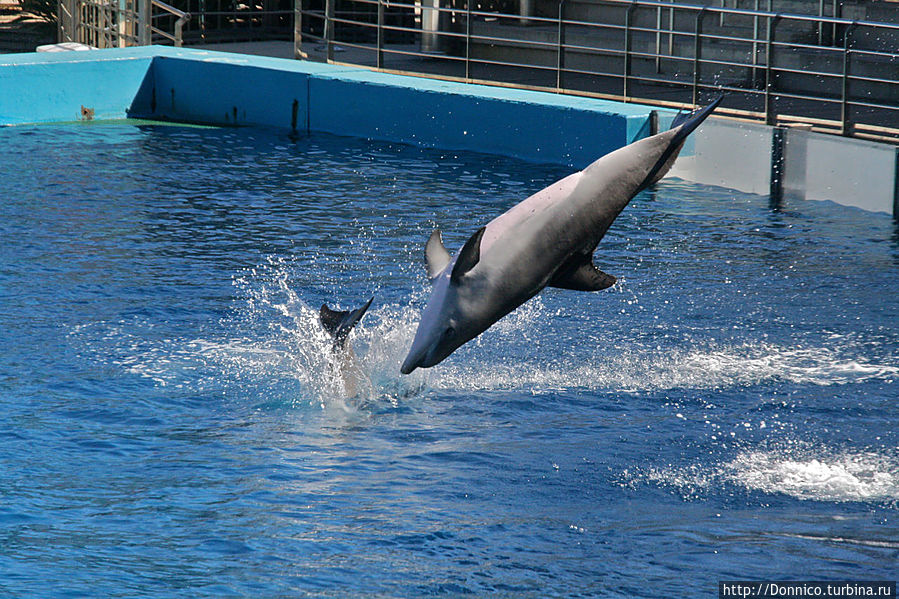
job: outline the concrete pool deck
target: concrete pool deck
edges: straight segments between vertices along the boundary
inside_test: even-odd
[[[663,128],[674,113],[645,106],[590,98],[375,72],[364,68],[208,50],[152,46],[79,52],[16,54],[0,56],[0,126],[96,119],[144,118],[216,125],[276,127],[300,134],[319,132],[463,151],[476,151],[581,168],[602,155],[650,134],[655,111]],[[894,146],[712,117],[690,138],[672,174],[683,179],[776,197],[822,200],[899,215],[899,150]]]

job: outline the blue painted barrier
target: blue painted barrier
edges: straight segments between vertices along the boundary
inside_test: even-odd
[[[0,55],[0,125],[31,123],[75,121],[82,118],[81,106],[92,109],[94,118],[103,119],[125,118],[135,100],[140,97],[142,88],[149,84],[149,72],[153,59],[152,53],[117,50],[112,52],[73,52]]]
[[[0,55],[0,126],[26,123],[72,121],[82,118],[82,106],[93,119],[145,118],[222,125],[248,125],[292,129],[299,134],[321,132],[464,151],[476,151],[581,168],[603,154],[650,134],[650,107],[542,92],[476,85],[375,72],[356,67],[167,47],[143,47],[77,52]],[[899,148],[788,130],[786,143],[820,153],[808,162],[805,149],[786,161],[786,183],[793,195],[899,214]],[[765,194],[770,186],[771,127],[710,119],[706,126],[688,139],[672,174],[693,181]],[[659,110],[660,130],[669,127],[673,112]],[[738,137],[744,153],[739,161],[731,159],[731,148]]]
[[[146,47],[81,52],[7,55],[0,60],[0,125],[78,120],[83,106],[93,111],[93,119],[136,117],[222,125],[252,125],[295,129],[298,133],[321,132],[438,147],[450,150],[469,150],[513,156],[528,160],[584,166],[599,156],[649,134],[649,107],[533,91],[501,88],[379,73],[353,67],[166,47]]]

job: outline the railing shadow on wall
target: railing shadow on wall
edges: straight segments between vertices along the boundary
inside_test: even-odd
[[[295,45],[299,56],[303,42],[321,48],[327,61],[361,65],[377,69],[578,94],[675,107],[698,104],[725,92],[725,113],[738,117],[899,144],[899,25],[812,15],[785,14],[753,9],[693,5],[652,0],[562,0],[550,11],[525,10],[526,2],[516,3],[520,10],[456,0],[426,0],[398,2],[383,0],[297,0]]]

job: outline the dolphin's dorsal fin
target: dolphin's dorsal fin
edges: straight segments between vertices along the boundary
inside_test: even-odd
[[[359,321],[370,306],[373,301],[373,297],[357,310],[351,311],[338,311],[330,309],[326,304],[322,304],[320,311],[320,320],[328,333],[333,337],[335,345],[342,347],[352,329]]]
[[[601,271],[594,266],[589,255],[577,254],[567,260],[550,280],[547,286],[580,291],[599,291],[610,287],[615,284],[617,278]]]
[[[425,253],[428,277],[432,280],[436,278],[446,267],[451,262],[451,257],[442,242],[440,230],[435,228],[426,244]]]
[[[480,243],[487,226],[483,226],[476,233],[472,235],[462,248],[455,262],[451,276],[452,283],[458,283],[464,275],[477,265],[480,259]]]

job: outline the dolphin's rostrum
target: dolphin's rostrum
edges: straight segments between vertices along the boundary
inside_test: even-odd
[[[432,294],[424,310],[410,350],[401,368],[401,373],[408,374],[417,368],[434,366],[547,286],[583,291],[598,291],[612,286],[617,279],[596,268],[592,261],[593,252],[614,220],[636,194],[661,179],[670,169],[686,138],[721,103],[720,98],[695,113],[678,116],[668,131],[642,139],[602,157],[583,170],[568,176],[531,196],[479,229],[453,257],[444,248],[439,231],[434,231],[426,245],[427,272],[433,283]]]

